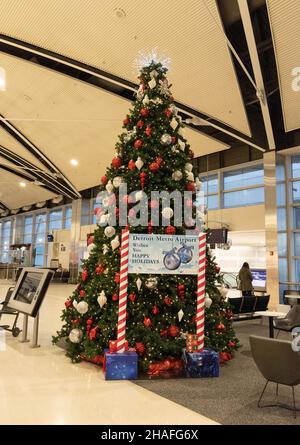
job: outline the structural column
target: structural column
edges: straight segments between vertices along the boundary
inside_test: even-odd
[[[277,211],[276,188],[276,152],[274,150],[264,153],[264,178],[265,200],[265,222],[266,244],[266,259],[267,281],[266,285],[267,287],[267,293],[270,294],[270,299],[269,308],[276,309],[277,304],[279,303],[279,281],[278,258],[277,229]]]
[[[79,248],[80,238],[81,218],[82,202],[81,198],[76,200],[73,200],[72,205],[72,220],[71,229],[70,252],[70,264],[69,268],[70,272],[70,282],[73,283],[76,281],[78,275],[79,265],[79,255],[80,253]]]

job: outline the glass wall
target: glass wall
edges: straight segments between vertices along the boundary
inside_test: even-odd
[[[7,263],[10,261],[10,257],[9,252],[11,240],[11,231],[12,227],[11,220],[4,220],[6,221],[2,221],[1,226],[0,243],[0,262],[3,263]]]
[[[246,206],[260,204],[264,204],[264,173],[263,166],[260,162],[240,168],[230,169],[224,169],[215,174],[201,175],[202,187],[207,204],[208,211],[220,208],[228,208]]]

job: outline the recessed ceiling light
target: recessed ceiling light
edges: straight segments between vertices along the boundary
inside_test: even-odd
[[[116,15],[119,19],[123,19],[126,18],[126,14],[124,10],[125,9],[119,8],[115,8],[114,11]]]
[[[6,76],[5,69],[1,67],[0,68],[0,91],[5,91],[6,89]]]
[[[74,159],[71,159],[70,162],[71,165],[74,166],[78,166],[78,160]]]
[[[26,183],[25,182],[21,182],[19,183],[20,187],[24,187],[22,188],[26,187]]]

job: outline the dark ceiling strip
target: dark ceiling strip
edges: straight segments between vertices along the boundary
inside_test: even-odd
[[[26,169],[23,173],[27,172],[37,180],[43,183],[45,188],[50,191],[56,194],[61,194],[69,198],[74,198],[70,193],[67,187],[59,182],[55,179],[50,177],[46,173],[38,171],[36,166],[28,161],[12,152],[6,148],[0,145],[0,155],[8,161],[11,162],[17,166],[21,167],[25,167]],[[14,173],[20,176],[19,171],[17,171]],[[1,167],[1,160],[0,165]]]
[[[68,189],[69,193],[76,199],[81,197],[81,196],[75,187],[65,176],[41,151],[38,147],[34,144],[16,127],[11,123],[5,119],[5,117],[0,114],[0,123],[1,127],[17,140],[21,144],[37,159],[41,162],[53,173],[57,173],[60,179],[65,185]]]
[[[64,74],[87,83],[101,88],[107,91],[129,100],[133,100],[135,92],[138,86],[134,83],[107,72],[75,60],[36,46],[23,41],[0,34],[0,51],[17,57]],[[225,135],[226,142],[229,146],[233,140],[237,140],[239,144],[242,138],[245,144],[256,145],[256,141],[222,122],[179,102],[175,101],[175,105],[183,112],[182,117],[187,117],[196,116],[208,121],[213,125],[217,126],[217,132],[209,126],[199,126],[188,125],[196,131],[209,135],[213,132],[217,134],[213,137],[217,138],[219,134]],[[267,149],[263,145],[262,150]]]
[[[6,211],[10,211],[10,210],[1,200],[0,202],[0,208]]]

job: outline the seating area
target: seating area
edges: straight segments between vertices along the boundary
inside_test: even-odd
[[[255,318],[255,312],[262,311],[267,311],[270,298],[270,295],[263,295],[261,296],[240,297],[234,298],[228,298],[228,303],[232,306],[232,310],[234,315],[234,320],[243,320],[251,318]]]

